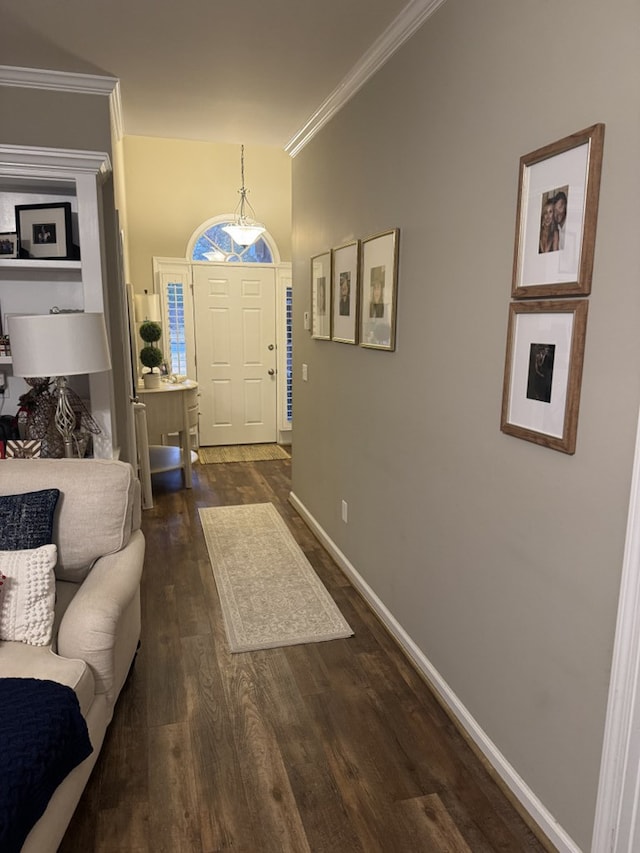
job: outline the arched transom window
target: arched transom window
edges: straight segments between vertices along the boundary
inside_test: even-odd
[[[219,220],[209,226],[196,237],[191,253],[190,261],[207,261],[217,263],[225,262],[236,263],[274,263],[274,254],[266,239],[262,235],[251,246],[240,246],[222,229],[232,222],[231,218]]]

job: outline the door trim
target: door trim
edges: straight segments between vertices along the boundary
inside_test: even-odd
[[[623,563],[605,730],[593,835],[591,848],[594,853],[630,853],[640,847],[640,828],[638,824],[640,770],[640,418],[637,431]]]

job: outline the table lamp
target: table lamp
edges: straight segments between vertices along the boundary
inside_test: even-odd
[[[73,433],[76,427],[76,415],[69,402],[67,384],[69,375],[82,375],[111,370],[111,364],[104,315],[99,313],[72,312],[44,315],[13,315],[8,318],[14,375],[25,378],[36,377],[55,377],[57,392],[57,405],[55,415],[55,425],[63,440],[65,458],[73,457]]]

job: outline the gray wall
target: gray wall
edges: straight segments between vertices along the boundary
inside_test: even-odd
[[[0,112],[2,119],[0,126],[0,141],[6,144],[111,152],[109,101],[107,96],[0,86]]]
[[[293,161],[295,378],[293,490],[420,648],[532,790],[582,848],[590,846],[605,716],[639,400],[640,240],[639,7],[636,0],[544,2],[540,0],[449,0]],[[520,156],[597,122],[606,123],[602,186],[576,453],[572,457],[501,433],[499,427]],[[309,259],[314,253],[397,226],[401,229],[397,348],[394,354],[313,339],[303,330],[302,313],[309,309]],[[340,521],[340,499],[349,501],[349,525]],[[301,382],[301,363],[309,364],[309,382]]]

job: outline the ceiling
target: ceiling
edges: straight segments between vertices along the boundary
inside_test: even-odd
[[[0,30],[0,61],[2,65],[112,76],[119,79],[124,134],[285,147],[399,16],[405,7],[416,6],[416,0],[234,0],[227,4],[212,0],[61,0],[0,0],[3,24]]]

